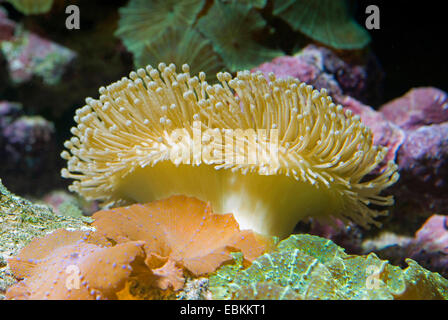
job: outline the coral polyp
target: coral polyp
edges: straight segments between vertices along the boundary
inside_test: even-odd
[[[371,131],[352,113],[333,103],[325,90],[318,91],[296,79],[278,80],[272,75],[269,81],[259,73],[239,72],[236,78],[227,73],[220,73],[216,76],[221,83],[213,86],[206,82],[204,73],[191,77],[187,64],[183,66],[183,73],[176,73],[174,65],[160,64],[159,70],[150,67],[131,72],[130,76],[99,90],[99,99],[86,98],[87,105],[77,110],[75,120],[79,125],[71,130],[75,136],[65,143],[67,150],[61,154],[68,164],[61,175],[75,180],[70,188],[88,199],[98,199],[111,204],[126,202],[144,203],[182,193],[211,203],[217,212],[234,214],[242,229],[251,229],[262,234],[286,236],[300,219],[311,216],[326,219],[332,216],[346,221],[352,220],[364,226],[377,223],[373,218],[382,213],[369,208],[368,204],[391,205],[394,199],[378,194],[398,179],[397,166],[391,161],[377,178],[364,179],[384,159],[387,149],[373,145]]]

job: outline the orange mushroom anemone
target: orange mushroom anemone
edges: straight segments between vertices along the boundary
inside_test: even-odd
[[[64,144],[67,149],[61,156],[68,161],[67,169],[62,170],[63,177],[75,179],[70,188],[88,199],[99,199],[105,204],[144,203],[178,194],[196,197],[204,201],[209,201],[218,213],[233,213],[241,229],[251,229],[259,233],[284,237],[290,233],[298,221],[307,217],[326,219],[332,217],[366,226],[379,223],[373,218],[385,212],[369,208],[370,204],[385,206],[394,204],[392,197],[379,194],[398,179],[397,166],[392,161],[375,177],[368,177],[383,159],[387,150],[380,146],[373,146],[372,131],[362,123],[359,117],[335,104],[324,90],[318,91],[296,79],[277,79],[271,74],[269,81],[259,73],[239,72],[234,79],[229,73],[218,73],[219,84],[209,85],[205,80],[205,73],[191,77],[187,64],[182,67],[183,72],[177,74],[174,65],[160,64],[158,70],[150,66],[130,73],[129,77],[99,89],[100,99],[87,98],[87,105],[77,110],[75,118],[78,127],[72,128],[73,137]]]
[[[247,264],[268,250],[273,243],[271,239],[257,235],[253,231],[239,230],[238,225],[231,214],[223,215],[213,213],[209,204],[196,199],[183,196],[174,196],[170,198],[143,205],[139,204],[98,212],[93,215],[95,231],[68,231],[61,228],[42,238],[36,239],[8,261],[12,273],[20,281],[9,288],[6,295],[7,299],[62,299],[66,300],[81,299],[139,299],[170,298],[177,291],[183,288],[186,276],[195,277],[206,275],[214,271],[225,263],[233,260],[231,252],[241,251]]]
[[[244,259],[250,262],[265,252],[272,244],[269,238],[257,235],[249,230],[240,230],[232,214],[214,214],[210,205],[197,199],[183,196],[174,196],[167,199],[146,204],[139,204],[108,210],[99,211],[93,215],[94,221],[93,225],[99,234],[118,243],[123,243],[131,241],[145,241],[143,248],[146,254],[145,264],[152,270],[157,269],[160,274],[165,274],[166,270],[184,269],[194,276],[205,275],[214,271],[225,262],[232,261],[231,252],[239,251],[243,253]],[[167,279],[162,280],[174,288],[179,287]]]
[[[30,244],[21,250],[18,255],[8,261],[11,270],[15,277],[22,280],[9,288],[6,294],[6,299],[21,299],[40,300],[49,299],[78,300],[117,299],[117,293],[123,289],[133,269],[132,264],[138,259],[143,259],[144,255],[142,248],[143,242],[134,241],[113,246],[104,239],[96,239],[92,232],[70,231],[60,229],[44,237],[33,240]]]

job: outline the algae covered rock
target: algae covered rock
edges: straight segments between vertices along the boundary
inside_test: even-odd
[[[224,266],[211,276],[209,282],[209,288],[214,299],[286,299],[367,300],[420,299],[448,299],[448,281],[438,274],[424,269],[411,259],[407,259],[408,266],[405,270],[390,264],[386,260],[382,260],[372,253],[366,256],[348,255],[339,247],[330,240],[310,235],[293,235],[285,240],[280,242],[272,252],[264,254],[254,261],[250,267],[244,268],[241,257],[237,254],[234,255],[234,264]]]

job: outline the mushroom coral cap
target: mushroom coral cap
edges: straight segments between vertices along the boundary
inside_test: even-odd
[[[83,300],[106,299],[116,299],[116,293],[122,290],[132,271],[131,263],[136,259],[145,257],[142,248],[143,242],[134,241],[121,244],[112,247],[107,241],[90,232],[76,231],[70,231],[59,229],[43,238],[35,239],[16,256],[9,260],[9,264],[15,277],[24,279],[15,285],[9,288],[6,294],[6,299],[60,299]]]
[[[266,251],[271,245],[270,239],[255,235],[252,231],[244,230],[240,231],[236,222],[231,214],[222,215],[213,213],[210,204],[196,199],[183,196],[173,196],[168,199],[152,202],[144,205],[140,204],[109,210],[99,211],[92,216],[95,220],[93,226],[104,236],[117,242],[145,241],[144,249],[147,256],[145,263],[153,269],[161,262],[165,264],[167,259],[186,269],[195,276],[211,273],[223,263],[232,260],[230,253],[234,251],[242,251],[246,260],[251,261]]]
[[[99,99],[86,98],[87,105],[77,110],[75,120],[79,124],[71,130],[75,136],[65,143],[67,150],[61,156],[68,161],[68,168],[62,170],[62,176],[76,180],[69,188],[89,199],[99,199],[108,204],[124,202],[138,202],[143,203],[177,194],[183,194],[211,202],[217,212],[232,212],[243,229],[250,228],[260,233],[282,236],[286,236],[300,219],[310,216],[326,219],[336,217],[345,221],[352,220],[361,225],[378,224],[373,218],[384,213],[369,208],[368,204],[393,205],[393,198],[381,196],[380,192],[398,180],[397,165],[391,161],[377,177],[366,178],[384,158],[388,149],[373,145],[372,132],[358,117],[334,103],[324,90],[318,91],[296,79],[277,79],[271,74],[269,81],[259,73],[239,72],[236,78],[227,73],[218,73],[217,77],[220,83],[212,86],[205,81],[205,73],[191,77],[188,65],[184,65],[182,73],[176,74],[174,64],[167,66],[161,63],[158,70],[151,67],[131,72],[130,76],[99,90]],[[225,139],[230,128],[238,133],[229,145]],[[196,142],[205,143],[200,152],[195,152]],[[178,150],[193,150],[187,156]]]

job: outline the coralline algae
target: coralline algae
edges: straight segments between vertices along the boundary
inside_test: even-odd
[[[19,28],[12,39],[6,40],[0,43],[0,49],[7,61],[9,74],[13,82],[17,84],[23,83],[28,81],[34,76],[42,77],[43,82],[47,85],[53,85],[58,84],[67,67],[70,63],[76,57],[76,53],[69,49],[60,45],[43,38],[34,33],[23,30]]]

